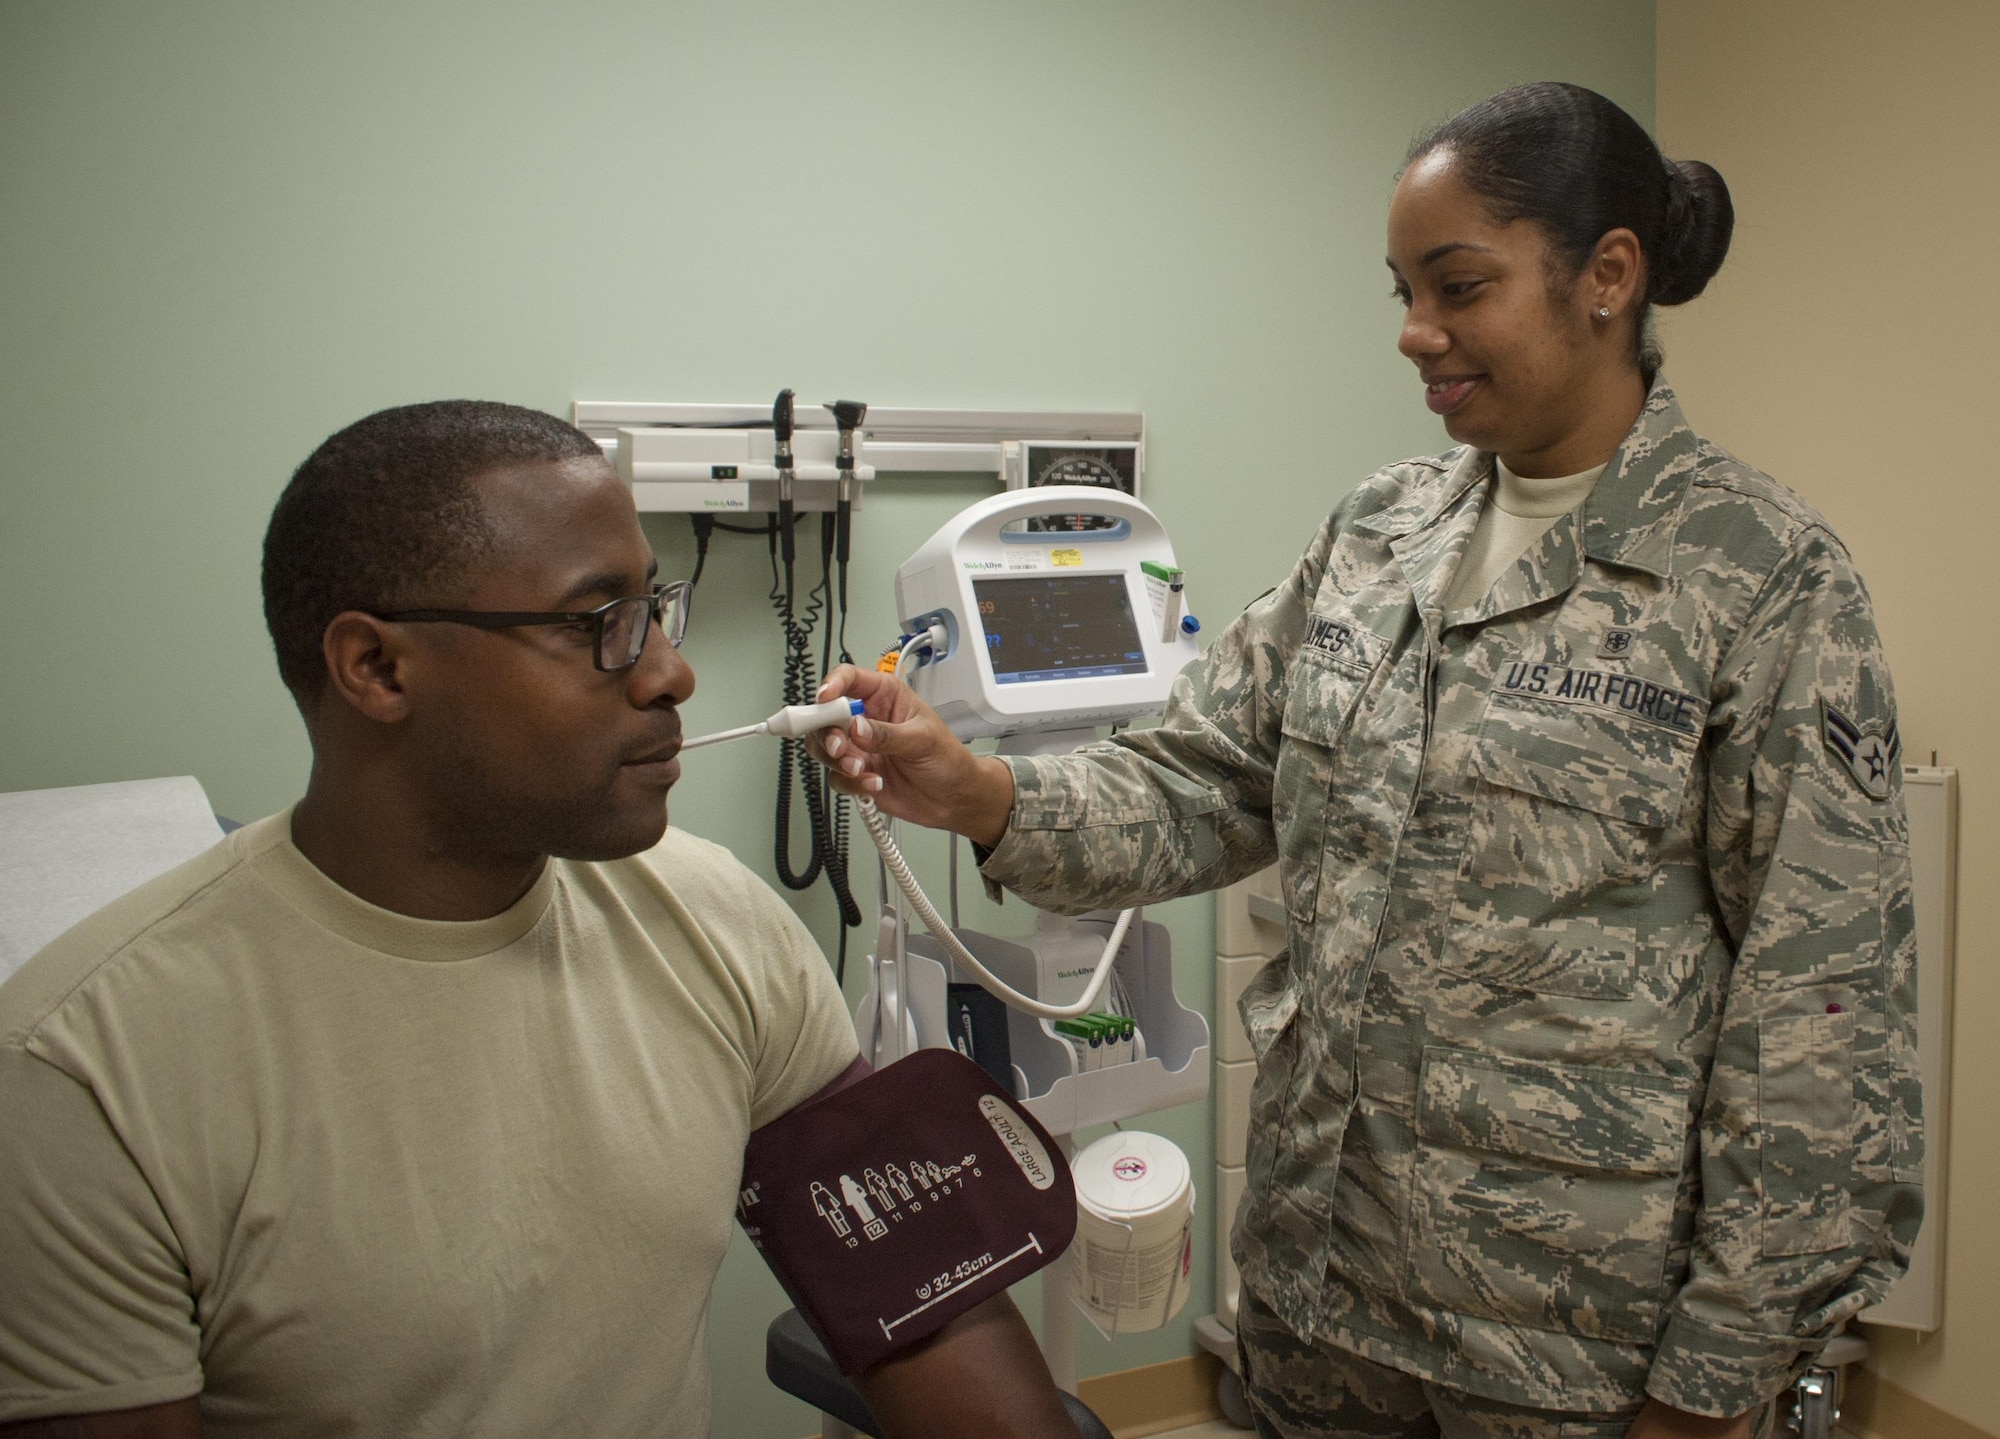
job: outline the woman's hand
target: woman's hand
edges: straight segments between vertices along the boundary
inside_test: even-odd
[[[817,695],[820,701],[846,696],[862,699],[865,709],[850,730],[825,729],[808,740],[808,748],[831,770],[833,786],[847,793],[871,798],[885,814],[934,828],[950,829],[990,848],[1005,834],[1013,800],[1012,771],[996,758],[974,756],[915,693],[895,677],[843,664],[830,673]]]
[[[1656,1399],[1650,1399],[1626,1430],[1626,1439],[1749,1439],[1752,1432],[1750,1417],[1746,1415],[1733,1419],[1720,1419],[1697,1415],[1673,1408]]]

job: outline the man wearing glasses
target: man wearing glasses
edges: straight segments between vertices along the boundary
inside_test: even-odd
[[[676,650],[689,615],[688,585],[660,583],[628,492],[588,437],[549,416],[500,404],[447,402],[382,411],[329,438],[300,468],[276,505],[264,546],[264,604],[281,674],[305,717],[314,759],[305,797],[84,921],[0,986],[0,1422],[0,1435],[695,1435],[708,1430],[707,1296],[726,1244],[749,1131],[863,1072],[842,1000],[811,937],[777,898],[721,849],[666,826],[692,672]],[[1003,1297],[860,1381],[891,1433],[1071,1434],[1031,1336]]]

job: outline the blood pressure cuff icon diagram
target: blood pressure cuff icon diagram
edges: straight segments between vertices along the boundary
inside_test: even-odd
[[[800,1107],[750,1135],[737,1214],[741,1225],[844,1375],[860,1374],[941,1329],[949,1321],[1055,1260],[1069,1245],[1077,1223],[1073,1180],[1052,1139],[976,1064],[953,1051],[925,1048],[824,1099]]]

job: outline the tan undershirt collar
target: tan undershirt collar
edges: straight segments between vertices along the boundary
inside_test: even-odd
[[[1495,467],[1498,484],[1493,497],[1495,507],[1505,513],[1522,518],[1554,518],[1567,513],[1583,502],[1605,470],[1606,463],[1570,476],[1547,478],[1528,478],[1515,475],[1495,456]]]
[[[351,894],[315,867],[292,842],[290,808],[247,827],[233,839],[245,845],[246,862],[290,905],[327,930],[371,950],[412,960],[451,961],[474,958],[506,948],[532,931],[547,910],[556,889],[556,864],[551,860],[525,894],[503,912],[482,920],[462,922],[425,920],[389,911]]]

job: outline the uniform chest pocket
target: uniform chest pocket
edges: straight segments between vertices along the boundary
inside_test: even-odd
[[[1308,623],[1328,628],[1338,633],[1341,647],[1335,652],[1309,645],[1300,647],[1288,674],[1281,729],[1287,737],[1330,748],[1338,742],[1386,648],[1384,641],[1371,633],[1316,617]]]
[[[1591,999],[1625,999],[1635,992],[1640,919],[1667,835],[1679,826],[1695,742],[1652,724],[1560,704],[1494,696],[1473,749],[1474,784],[1443,962],[1489,983],[1539,993]]]
[[[1290,669],[1281,721],[1282,741],[1273,777],[1272,816],[1277,840],[1283,896],[1294,934],[1310,932],[1316,911],[1328,812],[1341,762],[1342,745],[1384,647],[1379,638],[1345,626],[1336,627],[1347,636],[1341,657],[1310,646],[1301,648]]]

